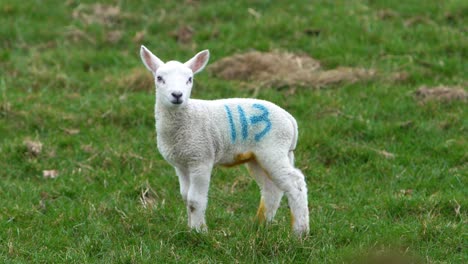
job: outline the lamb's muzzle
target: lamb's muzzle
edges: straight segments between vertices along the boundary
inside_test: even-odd
[[[181,93],[183,92],[172,92],[171,94],[174,99],[171,102],[174,104],[180,104],[184,101],[181,98],[183,94]]]
[[[206,231],[205,214],[209,184],[213,167],[217,165],[232,166],[245,163],[261,189],[261,200],[257,215],[259,221],[272,221],[279,206],[284,192],[287,196],[290,209],[293,229],[299,235],[307,234],[309,227],[309,218],[306,181],[300,170],[294,167],[294,150],[296,146],[298,133],[296,120],[287,112],[271,102],[254,99],[241,99],[237,98],[216,100],[205,100],[189,99],[193,83],[193,75],[203,70],[209,60],[209,50],[201,51],[185,63],[175,61],[163,62],[142,45],[140,53],[144,64],[155,75],[156,93],[155,115],[158,149],[164,158],[175,168],[180,184],[180,191],[187,208],[189,227],[199,231]]]

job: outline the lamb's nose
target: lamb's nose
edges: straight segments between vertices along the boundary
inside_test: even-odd
[[[174,98],[179,99],[181,96],[182,98],[182,92],[172,92],[171,94]]]

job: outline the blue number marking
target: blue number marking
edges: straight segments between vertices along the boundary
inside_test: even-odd
[[[266,127],[260,132],[254,135],[255,141],[259,141],[270,131],[272,126],[271,122],[269,118],[269,111],[264,105],[260,104],[253,104],[252,107],[258,109],[263,112],[259,115],[250,116],[248,120],[244,110],[240,105],[237,105],[237,109],[239,114],[239,118],[241,127],[241,131],[242,139],[245,140],[248,138],[249,123],[248,123],[249,119],[252,125],[255,125],[264,122]],[[237,135],[236,129],[232,113],[230,109],[227,105],[224,105],[227,115],[231,132],[231,140],[233,144],[236,141]]]
[[[240,117],[241,127],[242,137],[244,140],[247,139],[248,135],[248,122],[243,109],[240,105],[238,105],[239,119]]]
[[[249,121],[253,124],[264,122],[266,123],[264,130],[259,133],[255,135],[255,139],[257,142],[261,140],[271,129],[271,122],[269,118],[268,117],[269,113],[268,109],[264,106],[260,104],[253,104],[253,107],[258,109],[262,111],[262,115],[251,116]]]
[[[227,105],[224,106],[227,113],[230,126],[231,132],[231,141],[234,143],[236,139],[236,132],[234,123],[231,111]]]

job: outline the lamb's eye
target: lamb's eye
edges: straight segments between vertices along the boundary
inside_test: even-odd
[[[157,81],[159,82],[163,82],[163,78],[161,76],[157,76]]]

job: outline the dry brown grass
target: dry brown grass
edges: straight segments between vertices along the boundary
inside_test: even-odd
[[[191,42],[194,34],[194,29],[191,27],[187,25],[179,27],[177,30],[176,30],[170,33],[170,35],[178,41],[178,43],[185,44],[187,44]]]
[[[39,156],[42,151],[43,147],[43,143],[37,140],[32,140],[28,138],[26,139],[25,139],[23,143],[26,148],[27,154],[33,157],[35,157]]]
[[[126,75],[120,76],[108,76],[105,78],[105,82],[115,85],[119,88],[128,91],[150,91],[154,89],[154,81],[152,75],[143,67],[135,67],[137,68],[130,69]]]
[[[352,83],[371,79],[376,75],[376,71],[371,69],[344,67],[339,67],[335,69],[327,70],[322,69],[320,62],[306,55],[301,55],[284,52],[263,52],[253,51],[248,53],[238,54],[224,58],[211,65],[208,70],[217,77],[229,80],[251,81],[263,87],[272,87],[276,88],[298,86],[321,88],[330,85],[342,83]]]
[[[133,42],[139,44],[145,39],[147,33],[145,33],[147,32],[143,30],[141,31],[136,32],[133,38],[132,39]]]
[[[401,15],[395,11],[391,9],[381,9],[383,10],[378,10],[376,14],[379,19],[384,20],[388,20],[399,17]]]
[[[47,179],[48,178],[53,179],[58,177],[59,176],[59,172],[56,170],[43,170],[43,177]]]
[[[466,102],[467,98],[468,98],[468,94],[462,86],[448,86],[441,85],[434,87],[422,86],[414,92],[415,97],[422,103],[429,101],[437,101],[446,102],[457,101],[457,100]]]
[[[90,43],[94,45],[96,44],[96,39],[92,36],[84,31],[74,27],[71,27],[65,31],[64,34],[67,38],[73,42],[79,42],[83,40],[85,40]]]
[[[117,43],[121,40],[123,36],[123,32],[119,30],[112,30],[107,32],[105,37],[107,42],[111,44],[113,44]]]
[[[73,18],[82,22],[87,25],[96,23],[110,27],[118,23],[122,16],[122,13],[119,7],[110,5],[102,4],[91,4],[93,5],[79,4],[74,10],[72,14]]]
[[[140,201],[144,209],[151,209],[157,206],[158,201],[160,198],[158,195],[149,184],[150,183],[146,183],[144,187],[142,187],[140,194]]]

